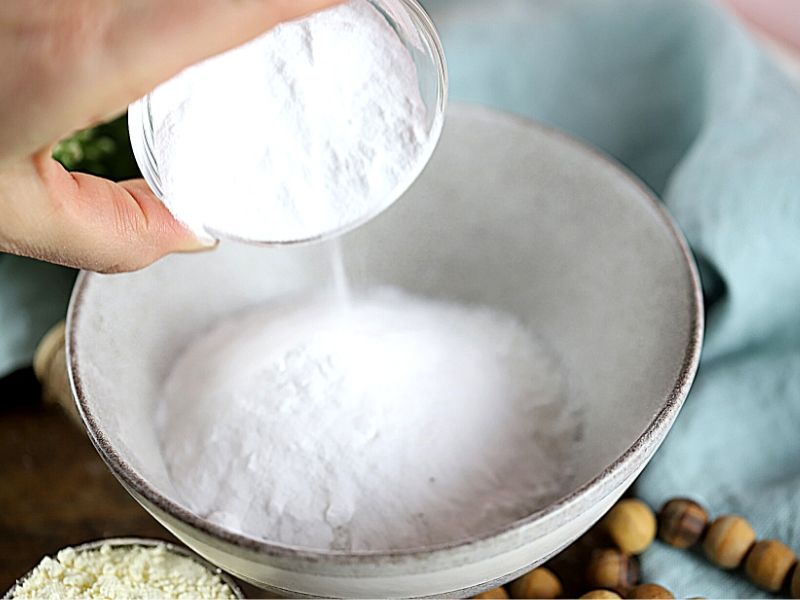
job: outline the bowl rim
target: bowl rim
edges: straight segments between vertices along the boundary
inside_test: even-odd
[[[652,440],[662,440],[677,417],[692,385],[699,365],[704,334],[704,303],[698,270],[688,243],[672,218],[650,188],[628,169],[607,154],[574,136],[532,119],[489,107],[472,104],[452,104],[451,111],[472,114],[534,130],[588,155],[634,187],[643,203],[650,207],[678,248],[689,279],[690,301],[690,330],[680,369],[673,386],[643,432],[612,462],[583,484],[532,513],[479,536],[424,547],[387,551],[367,551],[349,552],[302,548],[265,540],[234,532],[207,521],[162,494],[137,473],[119,454],[101,429],[90,408],[81,373],[76,326],[82,312],[86,287],[99,274],[82,271],[77,278],[68,308],[66,335],[67,366],[72,394],[82,421],[93,444],[107,466],[129,492],[134,492],[163,512],[210,537],[261,555],[345,564],[371,563],[375,561],[428,556],[488,542],[594,498],[605,482],[621,482],[641,465]]]
[[[219,567],[211,563],[188,548],[167,540],[162,540],[153,538],[133,537],[113,537],[86,542],[73,546],[67,546],[52,554],[48,554],[45,556],[53,557],[63,550],[70,548],[77,552],[94,551],[106,546],[113,548],[138,547],[146,547],[150,548],[162,546],[169,552],[190,559],[218,577],[232,592],[235,598],[240,599],[246,598],[243,591],[233,578]],[[18,579],[14,584],[0,599],[9,600],[13,598],[15,593],[33,573],[43,559],[41,559],[37,565]]]

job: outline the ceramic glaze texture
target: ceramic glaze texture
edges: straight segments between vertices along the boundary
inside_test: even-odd
[[[132,494],[165,525],[202,556],[249,581],[294,595],[362,597],[461,595],[496,585],[561,550],[594,523],[643,469],[676,418],[696,370],[702,334],[702,305],[696,273],[686,246],[658,204],[638,182],[606,158],[561,134],[482,108],[453,107],[433,161],[407,195],[388,212],[343,239],[344,258],[354,286],[389,284],[423,295],[496,306],[520,317],[539,335],[563,365],[570,396],[583,413],[584,429],[571,457],[577,476],[559,500],[481,539],[453,540],[453,544],[394,553],[345,554],[289,548],[237,535],[203,521],[182,507],[166,473],[151,419],[160,386],[173,361],[193,337],[227,315],[273,299],[333,284],[327,246],[320,245],[269,250],[229,244],[210,254],[171,257],[142,272],[119,276],[83,275],[78,282],[70,310],[68,349],[74,391],[91,437],[109,466]]]

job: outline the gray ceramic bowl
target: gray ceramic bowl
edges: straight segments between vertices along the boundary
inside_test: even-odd
[[[389,283],[422,294],[498,306],[522,317],[557,355],[564,368],[571,397],[584,414],[582,440],[574,446],[575,478],[556,501],[483,537],[401,552],[347,554],[289,547],[223,529],[188,511],[172,486],[159,449],[151,418],[159,387],[175,358],[197,333],[226,315],[281,295],[319,288],[332,282],[326,246],[267,249],[226,244],[211,254],[171,257],[142,272],[122,276],[80,275],[70,307],[67,342],[72,385],[85,425],[100,454],[130,493],[176,536],[205,558],[247,581],[292,596],[385,597],[470,594],[504,582],[556,554],[596,522],[641,472],[669,431],[689,390],[699,359],[703,322],[702,301],[696,271],[684,240],[660,206],[642,184],[604,156],[559,133],[487,109],[453,107],[439,149],[422,177],[397,206],[344,239],[344,256],[352,277],[360,284]]]
[[[75,552],[99,550],[103,546],[109,546],[113,548],[151,547],[164,546],[168,552],[191,559],[221,579],[231,590],[236,598],[244,598],[242,591],[232,578],[215,566],[184,548],[165,541],[141,538],[110,538],[103,540],[99,540],[82,544],[74,547]],[[25,581],[33,571],[23,577],[3,596],[3,600],[12,599],[18,587],[23,585]]]

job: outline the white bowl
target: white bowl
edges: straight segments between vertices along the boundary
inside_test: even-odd
[[[351,554],[297,549],[240,535],[203,520],[183,506],[167,475],[151,420],[159,388],[174,359],[195,335],[225,315],[278,296],[332,283],[325,245],[270,249],[228,244],[209,254],[170,257],[143,272],[118,276],[81,274],[70,307],[67,344],[72,385],[82,417],[98,451],[129,492],[166,527],[200,555],[241,578],[290,596],[386,597],[471,594],[506,581],[555,555],[595,523],[641,472],[666,435],[679,412],[695,374],[701,347],[703,311],[697,274],[685,242],[663,210],[642,184],[604,156],[555,131],[486,109],[454,107],[449,114],[441,144],[428,169],[403,200],[384,215],[344,238],[344,255],[351,275],[360,284],[389,283],[426,295],[494,305],[519,315],[535,330],[563,363],[570,394],[584,414],[582,441],[574,447],[575,481],[557,501],[480,539],[454,540],[452,544],[399,552]]]

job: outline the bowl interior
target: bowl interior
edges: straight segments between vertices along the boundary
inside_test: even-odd
[[[432,162],[408,194],[388,212],[342,239],[346,267],[355,285],[391,284],[423,295],[491,305],[510,311],[528,322],[562,363],[571,399],[583,415],[582,435],[570,458],[576,474],[565,494],[589,482],[621,456],[650,426],[696,358],[701,316],[695,273],[677,233],[642,186],[604,157],[559,134],[483,108],[454,107],[449,113],[442,140]],[[153,426],[154,405],[159,401],[159,389],[174,360],[196,335],[231,313],[274,299],[334,285],[328,244],[269,249],[225,243],[214,253],[170,257],[139,273],[110,276],[87,274],[80,279],[71,306],[68,344],[74,388],[92,436],[112,469],[129,483],[132,475],[144,483],[143,496],[159,506],[165,498],[181,505],[168,476]]]

